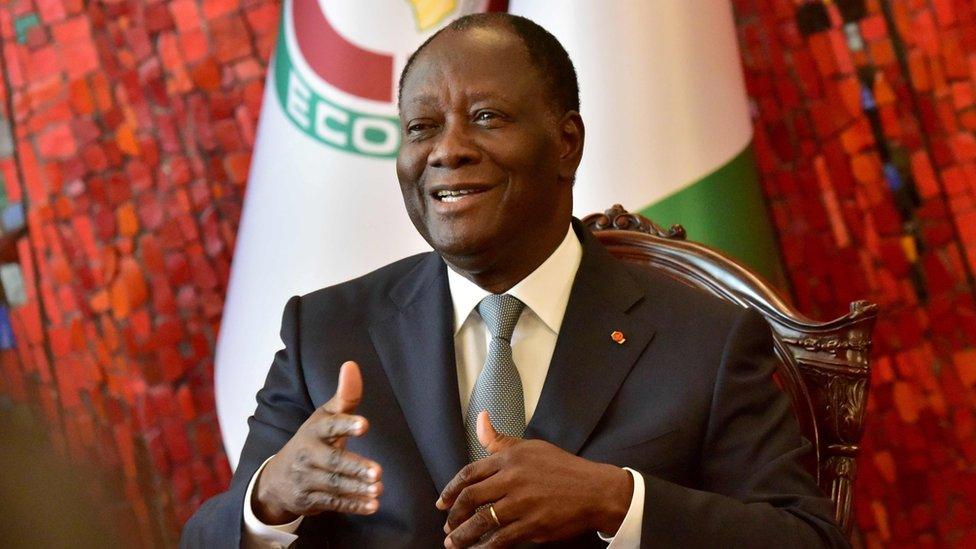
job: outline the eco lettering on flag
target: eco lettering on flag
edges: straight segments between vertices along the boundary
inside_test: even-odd
[[[294,0],[291,6],[291,17],[282,17],[280,38],[275,55],[275,81],[277,96],[286,115],[303,133],[324,144],[350,153],[383,158],[395,158],[400,142],[400,130],[398,117],[365,112],[342,104],[340,99],[328,97],[309,83],[309,79],[316,78],[350,95],[363,99],[385,103],[392,108],[394,100],[394,56],[361,48],[340,35],[329,21],[316,0]],[[454,1],[413,0],[412,5],[417,26],[422,30],[438,24],[456,7]],[[292,60],[299,54],[314,74],[303,74]],[[297,48],[288,46],[284,25],[292,24]]]

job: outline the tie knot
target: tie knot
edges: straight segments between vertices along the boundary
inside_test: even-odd
[[[519,317],[525,305],[519,299],[507,294],[493,294],[484,298],[478,305],[478,310],[493,337],[510,340]]]

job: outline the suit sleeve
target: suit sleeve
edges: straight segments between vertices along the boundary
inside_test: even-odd
[[[708,424],[701,452],[701,490],[688,488],[645,474],[645,505],[642,528],[642,540],[654,540],[654,545],[696,547],[848,547],[847,541],[834,522],[831,505],[799,460],[810,450],[810,443],[802,438],[787,395],[772,382],[772,375],[776,366],[769,326],[759,313],[749,308],[739,315],[726,343],[714,387]]]
[[[237,548],[241,546],[244,496],[250,480],[256,471],[268,457],[274,454],[288,441],[315,409],[308,395],[300,360],[300,330],[301,300],[296,295],[286,303],[280,333],[285,348],[276,353],[264,386],[257,394],[257,408],[248,421],[249,430],[238,465],[228,490],[215,496],[203,504],[184,526],[180,546],[184,548]]]

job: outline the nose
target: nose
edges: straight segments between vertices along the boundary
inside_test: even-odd
[[[481,159],[481,152],[472,139],[470,131],[465,124],[451,121],[445,124],[443,129],[437,137],[435,144],[428,157],[428,165],[432,167],[455,169],[470,164],[478,163]]]

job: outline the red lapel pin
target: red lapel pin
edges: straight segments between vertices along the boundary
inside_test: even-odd
[[[626,339],[623,333],[615,330],[610,335],[611,339],[616,343],[621,345],[625,343]]]

